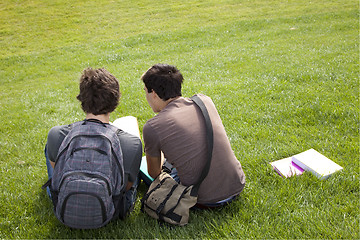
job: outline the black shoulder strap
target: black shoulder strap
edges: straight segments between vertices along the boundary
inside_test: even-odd
[[[207,110],[205,105],[201,99],[196,95],[190,98],[194,101],[194,102],[200,109],[201,110],[204,117],[206,126],[207,142],[208,149],[207,154],[207,162],[204,168],[198,181],[194,186],[192,190],[191,195],[196,196],[200,185],[207,175],[209,171],[211,163],[213,148],[213,129],[211,121]]]

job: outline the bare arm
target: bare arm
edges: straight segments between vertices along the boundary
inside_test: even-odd
[[[147,155],[146,154],[147,166],[148,171],[149,175],[153,178],[156,178],[161,172],[163,160],[162,156],[158,157],[154,157]]]
[[[126,191],[127,191],[132,187],[133,183],[134,182],[128,182],[126,187]]]

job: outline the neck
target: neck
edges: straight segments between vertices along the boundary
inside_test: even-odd
[[[161,107],[160,106],[160,111],[166,107],[169,103],[179,98],[181,96],[176,96],[178,97],[171,98],[166,101],[163,101],[163,103]]]
[[[105,114],[95,115],[91,113],[87,113],[86,115],[86,119],[96,119],[104,123],[109,123],[110,121],[110,113]]]

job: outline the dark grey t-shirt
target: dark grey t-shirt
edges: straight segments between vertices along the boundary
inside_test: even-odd
[[[120,142],[123,155],[124,169],[125,173],[128,177],[128,181],[133,182],[135,181],[139,171],[142,155],[142,145],[141,141],[138,137],[123,131],[119,131],[118,135]],[[55,162],[58,152],[60,146],[62,142],[71,129],[69,125],[64,125],[60,126],[56,126],[50,129],[47,140],[47,153],[50,161]]]

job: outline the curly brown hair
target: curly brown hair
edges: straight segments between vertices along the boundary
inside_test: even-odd
[[[114,76],[104,68],[98,69],[87,68],[83,72],[82,76],[80,78],[80,85],[79,83],[80,92],[77,98],[81,103],[81,107],[85,113],[91,113],[95,115],[105,114],[110,113],[115,110],[118,105],[121,94],[119,90],[119,85],[118,81],[115,76]]]

